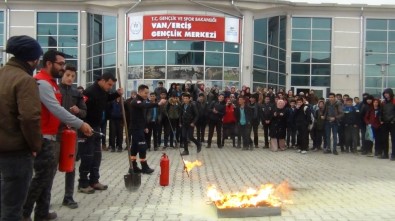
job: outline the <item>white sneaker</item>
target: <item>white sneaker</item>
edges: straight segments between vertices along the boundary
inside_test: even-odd
[[[297,153],[300,153],[302,151],[299,149],[298,148]]]
[[[302,153],[300,154],[306,154],[308,152],[304,150],[300,152]]]

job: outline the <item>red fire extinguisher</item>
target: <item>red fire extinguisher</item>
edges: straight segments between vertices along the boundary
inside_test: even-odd
[[[74,169],[75,153],[75,149],[77,137],[77,135],[75,131],[69,128],[65,128],[62,133],[61,136],[60,150],[59,167],[59,171],[64,172],[72,172]]]
[[[163,154],[160,161],[161,172],[160,177],[160,185],[163,186],[168,186],[169,184],[169,169],[170,171],[169,164],[169,160],[168,156],[164,153]]]

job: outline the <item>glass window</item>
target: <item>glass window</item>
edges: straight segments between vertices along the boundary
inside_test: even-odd
[[[116,38],[117,28],[117,18],[114,16],[103,16],[103,28],[104,30],[103,35],[103,39],[106,40],[114,39]]]
[[[275,47],[269,45],[268,52],[268,57],[274,58],[278,59],[279,52],[279,48]]]
[[[59,35],[78,35],[78,25],[59,25]]]
[[[63,36],[59,36],[59,46],[68,47],[78,47],[78,38],[77,36],[73,37]]]
[[[327,52],[331,51],[331,42],[329,41],[313,41],[312,44],[312,51],[320,51]]]
[[[292,38],[298,40],[311,40],[311,30],[309,29],[293,29],[292,32]]]
[[[4,12],[2,11],[0,11],[0,22],[4,22]]]
[[[295,28],[311,28],[311,18],[295,17],[293,18],[292,19],[292,27]]]
[[[385,54],[373,54],[366,56],[366,64],[376,64],[386,62],[387,58],[387,55]]]
[[[57,13],[53,12],[41,12],[37,13],[37,23],[57,23]]]
[[[331,73],[331,66],[328,64],[313,64],[311,68],[311,74],[314,75],[330,75]]]
[[[283,74],[279,74],[279,85],[285,86],[286,82],[286,76]]]
[[[265,18],[261,19],[258,19],[254,20],[254,41],[257,41],[265,43],[267,42],[267,19]]]
[[[206,65],[211,66],[222,66],[223,64],[223,53],[214,53],[206,52],[205,63]]]
[[[102,75],[102,70],[100,69],[96,70],[93,71],[93,76],[94,80],[99,79]]]
[[[144,57],[144,64],[147,65],[165,65],[166,63],[166,56],[165,51],[158,51],[156,52],[145,52]]]
[[[110,73],[114,75],[115,77],[116,73],[116,68],[105,68],[107,69],[103,69],[103,73]]]
[[[284,62],[279,62],[279,72],[281,73],[285,73],[286,71],[286,63]]]
[[[278,72],[278,62],[279,64],[278,60],[273,59],[269,58],[269,63],[268,70]]]
[[[385,42],[366,42],[366,53],[369,54],[367,53],[371,54],[373,52],[378,53],[376,52],[382,53],[386,53],[387,51],[387,43]]]
[[[292,64],[291,67],[291,73],[294,75],[310,75],[310,64]]]
[[[116,66],[116,54],[114,53],[112,54],[108,54],[103,56],[103,67],[109,67]]]
[[[37,40],[41,46],[42,47],[50,47],[48,46],[56,47],[57,45],[57,41],[56,36],[39,36],[38,35]]]
[[[310,61],[310,52],[292,52],[291,59],[292,62],[309,63]]]
[[[381,88],[382,84],[382,77],[366,77],[365,84],[366,87],[374,87]]]
[[[109,53],[116,52],[116,41],[114,40],[111,41],[103,42],[103,52],[104,54]]]
[[[292,51],[309,51],[311,50],[310,41],[301,41],[293,40],[292,43]]]
[[[66,62],[67,60],[67,59],[72,58],[78,58],[78,48],[59,48],[59,51],[63,52],[66,56]]]
[[[223,43],[221,42],[208,42],[207,40],[206,45],[206,51],[222,52],[223,52]]]
[[[268,74],[268,83],[274,84],[278,84],[278,73],[270,72]]]
[[[87,59],[87,69],[90,70],[91,70],[93,66],[92,65],[92,58],[88,58],[90,59]]]
[[[367,19],[366,24],[366,28],[369,29],[383,30],[387,30],[387,20],[381,19]]]
[[[375,65],[366,65],[365,68],[365,76],[381,76],[381,70],[380,66],[373,64]]]
[[[395,31],[389,31],[388,34],[388,41],[395,41]]]
[[[102,44],[100,43],[96,43],[98,44],[94,44],[93,47],[93,56],[100,55],[102,54]]]
[[[132,52],[134,53],[129,53],[128,56],[128,65],[143,65],[143,53],[141,52]]]
[[[228,52],[239,53],[239,44],[233,43],[229,43],[225,42],[225,50],[223,51]]]
[[[394,65],[395,63],[395,54],[389,54],[388,57],[388,63],[392,65]]]
[[[274,45],[275,46],[279,46],[279,18],[277,15],[276,17],[272,17],[269,19],[268,26],[268,35],[269,39],[268,40],[268,44]]]
[[[312,63],[331,63],[331,53],[325,53],[316,52],[312,53]]]
[[[313,25],[312,26],[313,28],[324,29],[331,29],[331,19],[329,18],[313,18],[312,23]]]
[[[310,86],[310,77],[308,76],[292,76],[291,79],[291,85],[294,86]]]
[[[239,54],[229,54],[225,53],[224,56],[224,66],[235,67],[239,67]]]
[[[281,49],[279,51],[279,60],[284,61],[286,61],[286,51]]]
[[[254,68],[257,68],[266,70],[267,68],[267,57],[255,56],[254,57],[253,64]]]
[[[179,51],[168,51],[167,62],[168,65],[193,65],[191,64],[198,65],[203,65],[204,52],[199,52]]]
[[[381,94],[382,92],[380,88],[366,88],[365,91],[367,93],[374,96],[375,97],[380,97],[383,95]]]
[[[55,25],[50,25],[44,24],[46,25],[42,24],[44,25],[38,25],[37,30],[37,35],[57,35],[57,26]],[[3,30],[2,28],[1,30]]]
[[[312,39],[315,40],[331,40],[331,31],[329,30],[312,30]]]
[[[387,41],[387,31],[366,31],[366,41]]]
[[[130,41],[132,42],[128,42],[128,50],[131,51],[142,51],[143,49],[143,42],[141,41]]]
[[[330,85],[330,77],[318,76],[312,76],[311,81],[311,86],[320,86],[329,87]]]
[[[390,19],[389,22],[389,30],[395,30],[395,19]]]
[[[254,82],[258,82],[267,83],[267,73],[266,71],[254,69],[253,72],[253,80]]]
[[[64,13],[59,13],[59,23],[64,23],[77,24],[78,22],[78,13],[74,12],[62,12]]]
[[[102,57],[100,56],[95,56],[97,57],[93,57],[93,67],[94,69],[98,68],[102,68]]]
[[[267,55],[267,46],[266,44],[262,44],[257,42],[254,42],[254,54],[265,56]]]
[[[168,44],[168,50],[204,50],[204,42],[202,41],[179,41],[173,40],[175,41],[169,41]]]
[[[145,41],[144,44],[144,49],[147,50],[165,50],[166,48],[166,41]]]

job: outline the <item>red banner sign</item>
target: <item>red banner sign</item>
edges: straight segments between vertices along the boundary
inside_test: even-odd
[[[174,15],[154,15],[150,16],[143,16],[143,40],[166,39],[199,40],[224,41],[225,37],[224,31],[225,27],[225,17],[205,16]]]

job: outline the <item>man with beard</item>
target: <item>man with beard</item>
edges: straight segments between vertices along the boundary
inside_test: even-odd
[[[83,193],[90,194],[95,192],[95,190],[107,190],[108,186],[99,182],[100,175],[99,172],[102,156],[101,141],[101,136],[95,135],[86,139],[85,142],[81,143],[81,147],[79,152],[81,157],[81,163],[79,169],[80,178],[79,180],[78,191]],[[123,95],[123,88],[118,88],[116,93],[109,93],[117,80],[110,72],[106,72],[92,85],[86,89],[83,93],[87,98],[86,104],[87,110],[86,122],[90,124],[95,131],[100,131],[100,126],[102,118],[102,114],[108,103]]]
[[[26,36],[13,36],[7,41],[6,52],[15,55],[0,70],[0,114],[2,117],[0,127],[0,175],[2,176],[0,198],[1,220],[21,220],[22,216],[22,207],[27,195],[33,172],[33,157],[32,152],[36,152],[40,151],[42,143],[40,123],[40,99],[36,81],[32,77],[34,71],[39,62],[39,59],[43,52],[38,42],[33,38]]]
[[[65,65],[65,54],[54,50],[49,50],[43,56],[43,69],[33,77],[37,80],[41,104],[41,126],[43,141],[41,151],[37,153],[34,163],[34,169],[35,175],[31,183],[26,201],[23,210],[23,220],[29,220],[35,204],[35,216],[34,220],[52,220],[58,218],[55,212],[49,213],[52,184],[57,168],[59,158],[60,146],[60,140],[57,136],[59,128],[61,122],[74,128],[80,129],[86,136],[92,136],[92,129],[89,124],[85,123],[77,117],[69,112],[61,106],[62,100],[62,95],[56,82],[56,78],[62,77]]]

